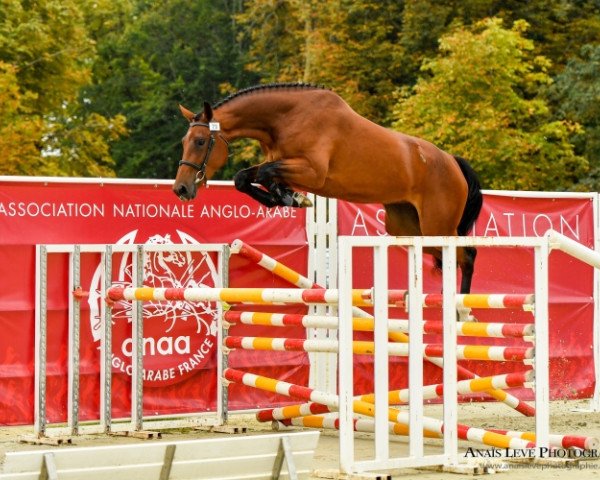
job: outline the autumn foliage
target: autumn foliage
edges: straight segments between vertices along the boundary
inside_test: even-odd
[[[523,3],[488,0],[164,0],[155,3],[144,0],[0,0],[0,174],[92,176],[173,177],[182,150],[179,141],[186,126],[176,107],[180,103],[197,110],[204,101],[215,102],[232,91],[262,82],[284,81],[320,83],[338,92],[358,113],[380,124],[428,139],[444,149],[469,159],[480,175],[484,188],[575,190],[600,189],[600,130],[597,112],[600,87],[600,10],[597,2],[569,0],[531,0]],[[258,146],[244,141],[233,143],[230,162],[220,176],[228,179],[238,168],[258,161]]]

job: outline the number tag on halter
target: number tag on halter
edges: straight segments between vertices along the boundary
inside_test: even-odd
[[[220,131],[220,123],[218,122],[209,122],[209,130],[212,131]]]

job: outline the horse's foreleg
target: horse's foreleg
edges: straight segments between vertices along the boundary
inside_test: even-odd
[[[299,208],[312,206],[312,203],[303,193],[295,191],[286,185],[282,177],[281,167],[278,161],[261,164],[258,169],[255,181],[267,188],[274,198],[279,201],[279,205]]]
[[[248,195],[259,202],[268,207],[272,207],[280,205],[279,199],[278,201],[271,192],[262,189],[252,184],[256,176],[257,167],[255,166],[239,171],[234,177],[234,182],[236,189]]]
[[[269,191],[272,193],[274,197],[279,199],[280,205],[299,208],[310,207],[314,204],[301,192],[297,192],[288,187],[273,181],[268,187]]]

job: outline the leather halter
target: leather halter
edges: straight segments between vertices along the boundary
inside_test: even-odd
[[[213,132],[217,132],[220,131],[220,125],[216,122],[207,123],[201,122],[190,122],[189,127],[201,126],[209,128],[210,132],[209,142],[203,159],[200,164],[194,163],[183,159],[179,161],[179,166],[185,165],[193,168],[197,170],[195,182],[197,184],[201,183],[204,179],[206,175],[206,168],[215,143],[215,136]],[[229,143],[220,134],[219,136],[225,143],[228,147]]]

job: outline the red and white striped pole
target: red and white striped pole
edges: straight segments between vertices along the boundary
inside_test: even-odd
[[[508,388],[519,387],[533,380],[533,370],[529,371],[484,377],[472,380],[465,380],[457,382],[457,390],[459,394],[468,394],[477,393],[494,388]],[[261,422],[276,421],[310,415],[326,413],[328,408],[316,403],[307,403],[303,404],[265,409],[258,411],[256,415],[257,420]],[[409,402],[408,389],[389,391],[388,401],[389,405],[405,404]],[[428,400],[443,397],[443,384],[423,386],[423,399]],[[355,399],[374,404],[374,394],[357,395]],[[520,437],[526,439],[530,438]]]
[[[310,315],[247,311],[230,311],[224,312],[224,319],[230,323],[240,323],[248,325],[279,326],[298,326],[308,328],[318,328],[337,329],[339,324],[339,318],[325,315]],[[534,332],[534,324],[467,322],[457,322],[458,336],[503,338],[514,337],[518,338],[532,336]],[[353,320],[353,329],[357,331],[373,331],[375,319],[356,317]],[[439,320],[424,320],[423,324],[424,334],[442,334],[444,324]],[[408,332],[408,320],[402,319],[390,319],[388,323],[390,331]]]
[[[302,288],[321,288],[309,279],[290,269],[274,259],[246,244],[240,240],[235,240],[232,245],[232,252],[236,252],[243,256],[249,260],[254,262],[276,275]],[[493,389],[485,392],[495,399],[502,402],[526,416],[535,416],[535,407],[500,389]],[[464,367],[459,365],[457,368],[458,379],[473,379],[480,377]],[[409,338],[405,333],[399,332],[389,332],[390,339],[396,342],[403,343],[408,343]],[[372,318],[369,314],[354,306],[353,310],[354,316],[365,318]],[[443,363],[442,359],[436,358],[426,360],[442,369],[443,369]],[[279,265],[277,268],[273,265]]]
[[[332,394],[274,379],[232,369],[225,369],[224,378],[229,381],[298,399],[323,404],[331,411],[335,411],[339,406],[339,400],[337,395]],[[474,441],[499,448],[524,449],[535,448],[535,443],[478,428],[458,424],[458,438]],[[388,408],[388,422],[409,425],[409,414],[394,408]],[[353,400],[353,410],[359,414],[373,417],[375,413],[375,405],[359,400]],[[441,434],[445,431],[443,421],[428,417],[423,417],[423,429]]]
[[[328,352],[335,353],[339,351],[339,345],[337,340],[301,339],[262,337],[251,337],[227,336],[224,340],[224,346],[231,349],[257,350],[268,351],[294,351],[317,352]],[[530,347],[514,347],[471,345],[457,345],[457,359],[462,360],[507,361],[521,361],[533,358],[534,349]],[[353,341],[353,354],[374,354],[375,344],[371,341]],[[423,354],[426,358],[443,357],[443,344],[423,344]],[[409,344],[388,343],[388,349],[389,355],[398,356],[409,356]]]

